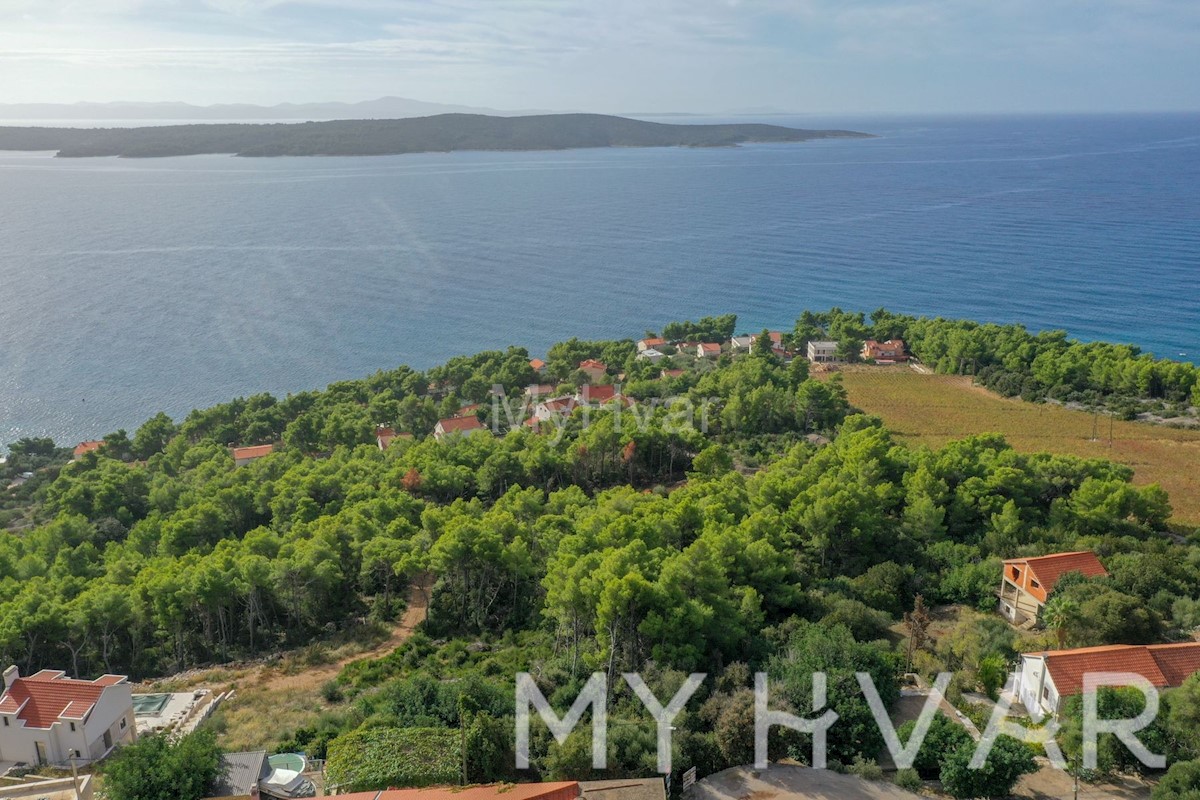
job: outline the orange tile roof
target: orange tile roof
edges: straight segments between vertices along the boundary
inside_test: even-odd
[[[1200,671],[1200,643],[1193,642],[1176,644],[1149,646],[1149,648],[1165,678],[1169,686],[1175,687],[1179,686],[1192,675]]]
[[[645,338],[639,341],[638,344],[647,347],[655,347],[667,344],[666,343],[666,339],[659,337],[648,337],[650,338]]]
[[[1191,674],[1200,671],[1200,641],[1180,644],[1156,645],[1113,645],[1023,654],[1032,657],[1042,657],[1061,697],[1081,693],[1084,673],[1109,672],[1129,672],[1141,675],[1157,688],[1179,687]]]
[[[606,370],[607,366],[603,362],[593,359],[587,359],[579,363],[579,369],[593,369]]]
[[[530,359],[529,363],[532,369],[536,370],[540,370],[546,367],[546,362],[540,359]]]
[[[1108,573],[1096,555],[1090,551],[1077,551],[1030,558],[1004,560],[1004,564],[1024,564],[1038,581],[1048,595],[1062,576],[1070,572],[1080,572],[1087,577],[1106,577]]]
[[[615,385],[589,385],[582,386],[581,393],[584,402],[597,403],[605,403],[615,398],[617,394]]]
[[[576,405],[575,397],[560,397],[547,400],[539,404],[549,411],[557,411],[568,412],[574,409]]]
[[[444,433],[473,430],[485,427],[475,416],[466,416],[464,417],[455,417],[440,420],[438,424]]]
[[[579,782],[564,782],[498,784],[464,787],[435,787],[415,789],[391,789],[381,792],[366,792],[340,795],[341,800],[564,800],[580,796]]]
[[[102,440],[80,442],[74,449],[73,455],[77,457],[93,451],[97,450],[105,444]]]
[[[61,718],[76,720],[83,719],[91,710],[107,687],[124,682],[124,676],[107,675],[95,681],[85,681],[66,678],[62,671],[44,670],[32,676],[14,679],[11,686],[0,696],[0,712],[13,713],[30,728],[48,728]]]
[[[702,352],[707,354],[711,353],[720,354],[720,344],[716,343],[702,343],[698,345]]]
[[[252,446],[233,448],[232,455],[235,460],[259,458],[270,454],[274,448],[274,444],[266,444],[264,445]]]

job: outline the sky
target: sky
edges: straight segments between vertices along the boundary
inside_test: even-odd
[[[1193,0],[578,0],[0,0],[0,102],[185,101],[199,104],[358,101],[388,95],[501,109],[579,110],[611,113],[776,111],[803,113],[895,113],[1200,110],[1200,2]]]

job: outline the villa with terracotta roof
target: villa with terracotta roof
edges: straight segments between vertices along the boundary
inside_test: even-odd
[[[413,439],[413,434],[405,432],[396,432],[393,427],[383,426],[378,426],[376,430],[376,439],[378,447],[381,451],[385,451],[393,441],[398,439],[405,440],[409,440]]]
[[[873,360],[878,363],[900,363],[908,360],[905,343],[900,339],[891,339],[881,342],[872,339],[864,342],[861,355],[864,360]]]
[[[716,358],[720,356],[721,352],[721,347],[719,343],[699,343],[696,349],[696,356],[703,358]]]
[[[1000,612],[1011,622],[1018,625],[1037,620],[1057,582],[1064,575],[1071,572],[1080,572],[1086,577],[1106,577],[1108,573],[1095,554],[1089,551],[1077,551],[1032,558],[1009,559],[1003,562],[1002,582],[998,594]]]
[[[594,381],[601,379],[607,373],[607,367],[603,362],[593,359],[588,359],[580,362],[578,368],[588,376],[589,380]]]
[[[637,341],[637,351],[644,351],[650,349],[659,349],[667,344],[666,340],[660,337],[650,337]]]
[[[104,757],[116,745],[132,742],[136,738],[131,686],[124,675],[105,675],[93,681],[69,679],[62,671],[44,670],[23,679],[17,666],[11,666],[3,672],[4,691],[0,696],[0,761],[32,764],[63,764],[73,758],[80,762],[90,762]]]
[[[89,453],[99,450],[105,443],[101,440],[93,440],[79,443],[73,450],[73,460],[78,460]]]
[[[232,455],[235,462],[235,466],[239,467],[249,463],[254,460],[264,457],[272,453],[275,445],[269,444],[264,445],[232,448]]]
[[[439,420],[434,429],[433,434],[434,438],[440,441],[451,435],[469,435],[481,432],[488,433],[488,428],[473,415],[462,417],[455,417]]]
[[[535,372],[540,374],[544,372],[547,366],[546,362],[541,359],[534,358],[529,361],[529,365]]]
[[[1190,676],[1200,671],[1200,641],[1175,644],[1143,645],[1114,645],[1021,654],[1021,666],[1014,689],[1017,697],[1035,720],[1057,715],[1061,709],[1063,699],[1082,693],[1084,686],[1084,676],[1088,674],[1120,672],[1140,675],[1158,689],[1178,688]]]

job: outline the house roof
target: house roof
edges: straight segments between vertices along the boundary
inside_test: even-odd
[[[391,789],[380,792],[365,792],[340,795],[341,800],[533,800],[578,797],[581,788],[576,781],[564,782],[497,784],[463,787],[434,787],[414,789]]]
[[[660,372],[662,378],[669,378],[680,377],[685,373],[685,369],[665,369]]]
[[[534,358],[529,361],[530,367],[536,370],[540,370],[546,368],[546,362],[540,359]]]
[[[1031,558],[1005,559],[1004,564],[1025,565],[1045,590],[1048,595],[1062,576],[1070,572],[1079,572],[1088,577],[1103,577],[1109,575],[1095,553],[1089,551],[1076,551]]]
[[[716,343],[700,343],[699,346],[702,352],[709,353],[720,353],[720,344]]]
[[[610,401],[617,396],[616,387],[613,385],[589,385],[582,386],[580,394],[583,402],[598,403],[604,403]]]
[[[862,351],[866,357],[871,358],[878,356],[885,358],[896,358],[905,357],[905,343],[900,339],[891,339],[881,342],[872,339],[864,342]]]
[[[569,412],[574,409],[576,405],[576,399],[572,396],[560,397],[547,400],[540,404],[548,411],[564,412]]]
[[[1192,675],[1200,671],[1200,643],[1194,642],[1150,646],[1151,652],[1169,686],[1175,687],[1179,686]]]
[[[235,460],[246,459],[253,459],[262,457],[268,455],[273,452],[274,444],[266,444],[264,445],[252,446],[233,448],[232,455]]]
[[[810,340],[807,345],[817,348],[832,349],[836,349],[839,343],[833,340]]]
[[[1188,676],[1200,670],[1200,641],[1180,644],[1156,645],[1114,645],[1024,654],[1024,656],[1044,659],[1049,673],[1061,697],[1080,693],[1083,688],[1083,676],[1087,673],[1110,672],[1126,672],[1141,675],[1157,688],[1179,687]]]
[[[0,697],[0,713],[13,713],[30,728],[50,728],[58,719],[82,720],[88,715],[106,688],[124,682],[126,676],[106,675],[95,681],[86,681],[67,678],[62,671],[44,670],[31,676],[13,678],[9,686]]]
[[[73,455],[77,457],[93,451],[97,450],[105,444],[102,440],[93,440],[79,443],[74,449]]]
[[[556,385],[552,384],[535,384],[527,387],[524,391],[525,395],[533,397],[551,393],[555,390]]]
[[[212,786],[213,797],[249,796],[260,780],[269,773],[266,751],[254,751],[252,752],[224,753],[221,757],[222,772]]]
[[[666,339],[659,337],[648,337],[650,338],[645,338],[639,341],[638,344],[647,347],[657,347],[666,344]]]
[[[469,415],[464,417],[455,417],[440,420],[438,424],[444,433],[481,429],[485,426],[473,415]]]
[[[587,359],[579,363],[579,369],[593,369],[606,370],[607,366],[602,362],[595,359]]]

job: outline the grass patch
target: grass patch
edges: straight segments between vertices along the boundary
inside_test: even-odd
[[[1136,485],[1157,483],[1169,494],[1176,522],[1191,526],[1200,525],[1200,431],[1114,420],[1110,447],[1110,420],[1102,415],[1094,422],[1098,438],[1093,441],[1094,421],[1092,414],[1051,404],[1039,404],[1004,398],[972,383],[969,377],[920,374],[904,366],[892,367],[848,367],[841,372],[851,404],[881,418],[901,442],[936,447],[968,435],[989,432],[1001,433],[1018,452],[1050,452],[1090,458],[1105,458],[1134,468]]]

